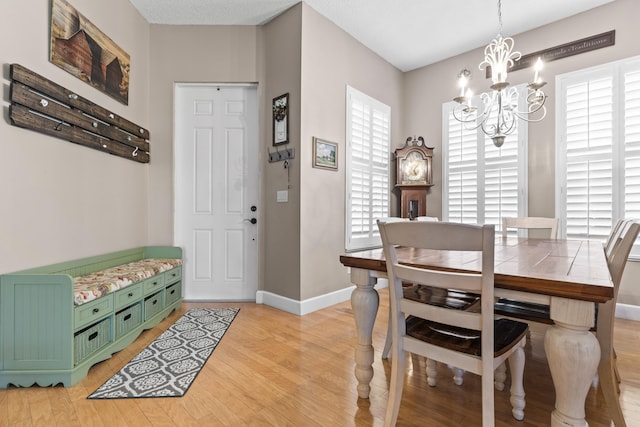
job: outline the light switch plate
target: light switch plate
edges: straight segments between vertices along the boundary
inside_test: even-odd
[[[284,202],[288,202],[288,190],[283,190],[281,191],[277,191],[277,202],[284,203]]]

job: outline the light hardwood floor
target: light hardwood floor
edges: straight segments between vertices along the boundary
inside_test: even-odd
[[[386,293],[382,290],[380,310],[374,331],[375,363],[370,400],[358,399],[353,371],[354,359],[355,327],[350,304],[346,302],[302,317],[289,314],[266,306],[249,303],[186,303],[158,326],[144,333],[128,348],[92,368],[87,377],[71,388],[55,387],[8,388],[0,391],[0,426],[302,426],[381,426],[385,412],[390,364],[379,357],[385,338],[388,304]],[[102,401],[85,398],[178,318],[187,308],[202,307],[241,307],[239,314],[184,398],[121,399]],[[427,387],[425,375],[425,360],[413,356],[411,373],[407,377],[397,426],[475,426],[480,424],[479,377],[467,373],[464,386],[454,386],[448,367],[440,366],[440,382],[436,388]],[[544,327],[532,325],[526,351],[525,384],[526,397],[525,420],[520,423],[511,418],[507,392],[496,392],[496,426],[549,426],[549,414],[553,407],[554,393],[542,346]],[[616,348],[622,381],[622,406],[629,426],[640,426],[640,323],[620,320],[616,324]],[[592,388],[587,399],[586,415],[591,427],[609,426],[610,422],[601,392]]]

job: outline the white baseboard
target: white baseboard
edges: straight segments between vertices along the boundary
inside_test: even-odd
[[[625,304],[617,303],[616,306],[616,317],[629,320],[640,321],[640,306],[636,305]]]
[[[281,296],[267,291],[258,291],[256,294],[256,304],[264,304],[283,311],[298,315],[304,315],[349,300],[353,291],[356,286],[350,286],[342,289],[302,301],[295,300],[290,298]],[[385,279],[379,279],[375,289],[381,289],[387,287],[388,283]]]
[[[356,286],[350,286],[340,290],[302,301],[295,300],[265,291],[257,291],[255,303],[259,304],[263,304],[297,315],[303,315],[349,300],[353,291]],[[636,305],[618,303],[616,306],[616,317],[629,320],[640,321],[640,306]],[[388,282],[384,279],[379,279],[375,289],[382,289],[388,287]],[[191,301],[202,302],[205,300],[192,300]]]

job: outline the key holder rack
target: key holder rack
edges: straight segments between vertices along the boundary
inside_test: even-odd
[[[149,131],[113,113],[61,86],[18,64],[11,64],[10,72],[11,84],[11,93],[10,118],[13,125],[28,129],[141,163],[148,163],[150,159]]]
[[[289,148],[282,151],[277,150],[276,152],[269,152],[269,162],[272,163],[280,161],[287,161],[291,159],[295,158],[295,153],[293,148]]]

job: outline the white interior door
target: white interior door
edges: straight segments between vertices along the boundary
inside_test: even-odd
[[[255,300],[257,288],[258,149],[257,89],[255,85],[177,84],[175,88],[175,205],[174,242],[183,248],[184,259],[183,274],[184,298],[190,300]]]

